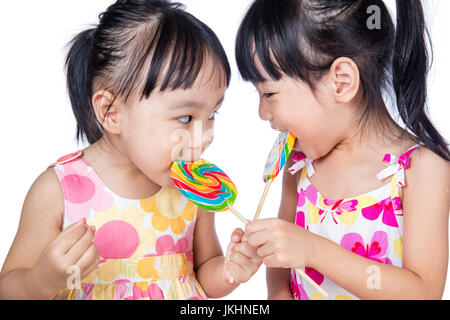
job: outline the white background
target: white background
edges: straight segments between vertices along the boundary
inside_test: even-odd
[[[63,69],[65,46],[75,34],[97,22],[97,15],[113,2],[112,0],[57,0],[35,1],[3,1],[0,11],[0,101],[1,105],[0,132],[2,147],[0,162],[0,200],[3,208],[0,212],[0,265],[2,265],[16,233],[23,201],[29,188],[36,177],[58,158],[79,149],[75,141],[75,123],[67,96]],[[215,142],[203,157],[217,164],[234,180],[240,192],[235,207],[248,218],[252,218],[264,186],[261,175],[267,155],[277,134],[258,117],[258,97],[253,87],[239,78],[234,56],[234,46],[236,31],[250,0],[229,1],[221,0],[182,0],[189,11],[212,28],[222,41],[232,66],[233,78],[220,114],[216,121]],[[435,52],[435,60],[430,79],[430,115],[436,126],[446,139],[450,140],[448,89],[448,76],[450,72],[450,47],[448,43],[450,7],[450,1],[429,0],[427,10]],[[242,285],[225,299],[266,299],[265,270],[263,266],[248,283]],[[233,229],[242,223],[229,213],[221,213],[216,218],[217,231],[224,249]],[[281,182],[280,178],[274,182],[261,217],[276,217],[278,210]],[[447,285],[444,298],[450,299],[450,285]],[[392,8],[394,1],[390,0],[387,4]]]

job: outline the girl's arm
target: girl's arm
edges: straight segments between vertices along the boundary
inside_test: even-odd
[[[247,281],[256,273],[262,262],[256,252],[256,248],[249,245],[247,241],[242,241],[243,230],[239,229],[235,230],[231,236],[231,241],[227,249],[227,259],[224,256],[215,231],[214,220],[215,214],[198,208],[198,217],[196,223],[194,234],[194,256],[196,276],[207,296],[211,298],[219,298],[225,296],[234,290],[239,284]],[[233,279],[230,284],[230,279]]]
[[[55,237],[61,232],[63,205],[62,195],[58,183],[56,175],[49,169],[38,177],[31,187],[27,195],[23,205],[22,212],[17,232],[0,274],[0,299],[33,299],[50,298],[50,294],[40,285],[36,283],[34,277],[30,274],[30,270],[37,260],[40,254]]]
[[[75,224],[61,232],[62,216],[64,209],[63,197],[56,174],[51,167],[43,173],[34,183],[28,193],[24,203],[17,233],[4,264],[0,274],[0,299],[52,299],[59,290],[66,287],[66,279],[71,275],[66,273],[68,267],[76,264],[80,266],[81,279],[92,271],[98,261],[98,252],[92,243],[94,232],[81,223]]]
[[[199,207],[194,233],[194,242],[193,246],[196,277],[206,294],[210,298],[219,298],[225,296],[234,290],[239,284],[230,284],[225,278],[223,274],[223,268],[225,260],[215,229],[215,215],[200,208]]]
[[[287,169],[294,163],[289,159],[285,166],[283,176],[281,201],[279,210],[278,217],[289,222],[295,222],[295,218],[297,205],[297,175],[291,175]],[[268,292],[268,300],[289,300],[293,299],[292,293],[290,287],[290,270],[288,269],[267,268],[266,277]]]
[[[403,250],[403,264],[401,268],[377,262],[358,255],[333,242],[279,219],[274,219],[249,223],[247,227],[248,237],[251,244],[259,247],[258,251],[266,265],[274,267],[302,267],[306,265],[314,268],[356,296],[362,299],[441,299],[444,288],[448,261],[448,227],[450,203],[450,164],[424,148],[412,154],[413,166],[407,171],[407,185],[403,190],[404,227]]]

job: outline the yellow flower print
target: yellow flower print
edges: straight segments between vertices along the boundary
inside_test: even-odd
[[[155,258],[151,257],[145,257],[147,258],[143,258],[138,262],[137,267],[137,271],[138,275],[144,279],[153,279],[154,281],[159,280],[159,274],[156,269],[155,266]]]
[[[323,300],[323,297],[318,293],[311,293],[310,298],[310,300]]]
[[[394,250],[397,256],[401,259],[402,259],[402,250],[403,246],[402,242],[402,238],[400,237],[395,240],[393,246],[394,246]]]
[[[189,201],[175,188],[164,188],[155,196],[149,199],[141,200],[141,206],[143,210],[150,213],[154,213],[152,220],[152,224],[155,229],[161,232],[165,231],[170,226],[174,234],[181,234],[184,230],[186,226],[185,220],[192,221],[196,214],[197,208],[193,203]]]
[[[352,298],[346,295],[340,294],[342,295],[338,295],[333,299],[336,300],[353,300]]]

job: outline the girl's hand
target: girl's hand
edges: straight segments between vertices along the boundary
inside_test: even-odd
[[[246,225],[246,236],[250,245],[257,248],[257,253],[262,259],[264,264],[270,268],[300,268],[311,264],[315,251],[315,242],[316,236],[312,233],[299,226],[282,219],[264,219],[250,222]]]
[[[243,237],[245,232],[241,229],[235,229],[232,234],[230,244],[228,245],[226,259],[224,266],[223,273],[225,280],[229,282],[238,284],[246,282],[254,275],[262,264],[262,260],[258,255],[255,247],[251,246]]]
[[[91,273],[97,266],[101,258],[97,249],[93,241],[95,233],[94,227],[89,227],[84,218],[61,232],[48,246],[42,253],[34,266],[30,269],[30,273],[34,282],[41,287],[43,292],[51,296],[55,294],[60,290],[74,284],[75,283],[68,284],[68,279],[72,273],[76,272],[74,276],[76,281],[79,282]]]

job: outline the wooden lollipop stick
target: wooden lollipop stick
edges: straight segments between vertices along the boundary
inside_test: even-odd
[[[256,212],[253,220],[257,220],[259,217],[264,203],[273,180],[269,180],[266,184],[263,194],[260,201]]]
[[[228,207],[230,211],[246,225],[249,221],[242,216],[237,210],[228,204]],[[235,281],[233,276],[231,275],[228,280],[228,281],[231,285]],[[228,256],[227,259],[228,260],[229,260]]]
[[[310,284],[320,293],[327,298],[329,297],[328,293],[325,291],[313,280],[302,270],[298,268],[294,269]]]
[[[242,221],[245,225],[248,224],[249,221],[245,218],[234,208],[228,204],[228,209],[238,218]]]

